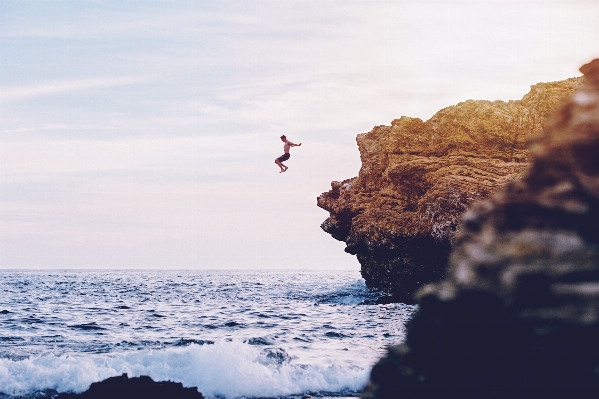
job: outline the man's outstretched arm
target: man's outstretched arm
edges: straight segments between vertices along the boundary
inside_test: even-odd
[[[296,144],[289,141],[287,141],[292,147],[297,146],[301,146],[302,143]]]

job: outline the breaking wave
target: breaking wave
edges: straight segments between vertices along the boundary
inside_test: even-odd
[[[324,359],[318,363],[304,364],[298,363],[282,349],[261,347],[234,341],[230,342],[217,342],[212,345],[199,345],[195,343],[182,347],[173,347],[165,349],[106,354],[79,354],[61,355],[47,354],[20,360],[0,359],[0,392],[10,395],[21,395],[50,390],[61,392],[83,392],[94,382],[125,373],[131,376],[148,375],[157,381],[179,381],[186,387],[196,386],[204,396],[229,398],[248,397],[277,397],[310,392],[345,392],[349,394],[359,392],[368,379],[369,368],[334,359]]]

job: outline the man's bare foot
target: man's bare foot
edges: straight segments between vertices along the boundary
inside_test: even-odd
[[[281,169],[280,173],[286,172],[288,168],[288,167],[283,168],[285,169]]]

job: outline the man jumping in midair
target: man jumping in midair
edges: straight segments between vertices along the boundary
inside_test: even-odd
[[[276,159],[275,158],[275,163],[279,166],[281,170],[280,173],[286,172],[285,171],[289,168],[283,164],[282,163],[282,162],[287,161],[290,157],[290,147],[301,146],[301,143],[297,144],[292,143],[291,141],[287,140],[285,135],[283,135],[279,138],[284,142],[284,154]]]

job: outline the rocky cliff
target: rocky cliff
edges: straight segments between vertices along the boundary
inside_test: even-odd
[[[586,82],[548,121],[543,135],[532,142],[531,151],[533,162],[521,180],[507,184],[489,199],[476,204],[466,213],[450,259],[448,277],[442,282],[424,288],[419,294],[420,308],[409,326],[406,344],[389,349],[387,356],[373,368],[370,382],[363,394],[363,398],[527,398],[599,398],[599,228],[599,58],[581,68]]]
[[[330,216],[320,226],[336,239],[347,242],[346,252],[357,255],[363,276],[369,287],[382,289],[394,295],[396,301],[413,302],[413,294],[419,287],[443,278],[460,216],[473,201],[487,198],[491,192],[508,182],[520,178],[529,161],[527,146],[528,139],[541,131],[547,113],[554,110],[563,97],[572,93],[580,83],[580,78],[572,78],[565,81],[535,84],[522,100],[505,102],[499,101],[467,101],[441,110],[426,122],[416,118],[402,117],[393,121],[391,126],[377,126],[370,132],[356,136],[362,163],[359,176],[340,182],[332,182],[332,189],[318,197],[318,206],[330,212]]]

